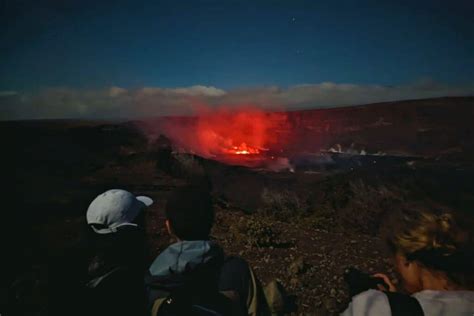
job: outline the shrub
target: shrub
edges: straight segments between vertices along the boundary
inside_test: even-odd
[[[251,247],[275,247],[281,244],[279,237],[280,233],[272,228],[273,224],[270,219],[256,215],[251,215],[247,218],[241,218],[240,221],[231,226],[231,233],[236,241],[240,241]]]
[[[335,219],[335,213],[334,209],[325,205],[321,205],[311,208],[309,217],[305,218],[304,223],[311,228],[313,228],[329,230],[334,227],[336,222]]]
[[[265,187],[261,196],[262,205],[258,211],[265,216],[270,216],[276,219],[286,221],[302,217],[308,214],[309,208],[308,201],[299,197],[297,194],[288,190],[271,190]]]
[[[342,225],[347,228],[347,226],[365,233],[376,234],[383,216],[395,208],[403,201],[403,194],[397,190],[383,185],[372,186],[367,184],[361,180],[357,180],[349,182],[349,190],[350,198],[345,206],[338,210],[338,215],[342,220]]]
[[[248,243],[252,246],[259,247],[263,247],[278,246],[279,242],[278,237],[279,234],[274,231],[269,222],[255,217],[249,220],[247,224],[247,231]]]

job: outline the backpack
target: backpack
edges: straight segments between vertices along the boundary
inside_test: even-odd
[[[151,312],[151,316],[176,316],[180,315],[199,316],[224,316],[233,314],[232,302],[226,296],[219,292],[204,295],[197,295],[187,292],[183,292],[179,293],[168,293],[163,296],[156,299],[153,304]]]

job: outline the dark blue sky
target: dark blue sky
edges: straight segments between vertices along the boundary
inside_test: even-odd
[[[474,1],[277,1],[196,1],[78,1],[68,0],[42,1],[2,0],[0,4],[0,90],[28,91],[48,87],[96,88],[114,86],[129,88],[148,86],[177,87],[196,85],[208,85],[226,89],[267,85],[288,86],[298,84],[323,82],[396,85],[427,78],[446,83],[461,84],[474,81]]]

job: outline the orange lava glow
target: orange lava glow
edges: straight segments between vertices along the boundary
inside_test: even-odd
[[[223,151],[228,154],[245,155],[260,154],[261,150],[259,148],[255,148],[247,145],[246,143],[243,143],[238,146],[232,146],[232,148],[231,149],[223,148]]]
[[[211,113],[207,112],[200,115],[197,124],[196,135],[198,142],[198,152],[213,156],[232,155],[259,155],[268,150],[269,146],[278,142],[276,134],[272,132],[286,122],[286,115],[282,113],[267,113],[257,109],[247,108],[243,109],[242,108],[235,110],[221,109]]]

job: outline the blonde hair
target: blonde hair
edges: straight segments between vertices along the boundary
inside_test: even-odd
[[[385,239],[393,254],[398,253],[404,255],[409,261],[417,261],[427,268],[443,272],[453,282],[460,285],[470,287],[472,286],[473,249],[472,218],[466,218],[444,207],[430,203],[426,203],[422,205],[408,205],[393,214],[386,225]]]

